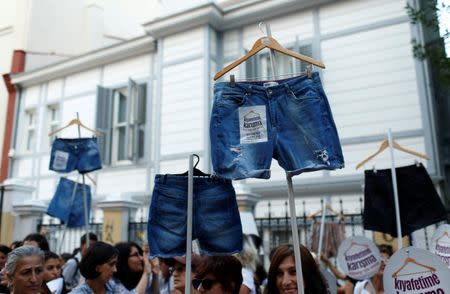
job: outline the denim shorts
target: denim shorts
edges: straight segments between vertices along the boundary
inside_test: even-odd
[[[327,98],[322,87],[319,75],[316,71],[311,77],[301,76],[277,81],[277,85],[270,85],[264,82],[237,82],[233,88],[229,82],[216,83],[214,89],[214,102],[210,124],[211,151],[213,168],[218,176],[234,180],[248,178],[270,178],[270,166],[272,158],[277,159],[280,166],[290,175],[296,175],[301,173],[325,169],[330,170],[344,167],[344,161],[338,135]]]
[[[68,139],[56,138],[52,145],[51,155],[49,169],[57,172],[66,173],[77,170],[81,173],[85,173],[102,168],[101,160],[96,138],[72,138]]]
[[[58,218],[65,223],[68,228],[79,227],[85,225],[84,211],[83,196],[83,184],[75,182],[71,180],[61,177],[55,193],[55,194],[50,203],[47,212],[48,215]],[[89,214],[91,203],[91,191],[89,185],[84,185],[86,191],[88,212]]]
[[[229,180],[214,178],[194,178],[193,213],[192,240],[198,239],[201,253],[211,255],[228,255],[242,251],[242,227],[234,188]],[[176,256],[182,256],[186,254],[187,210],[188,176],[156,175],[152,199],[149,211],[148,230],[148,240],[152,257],[161,257],[166,258]]]

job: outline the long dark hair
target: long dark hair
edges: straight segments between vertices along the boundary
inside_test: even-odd
[[[203,279],[206,275],[211,274],[219,281],[224,290],[233,294],[238,294],[243,280],[242,275],[242,267],[241,263],[237,257],[231,256],[208,256],[202,258],[202,261],[198,267],[196,274],[196,278]]]
[[[143,250],[139,245],[134,242],[121,242],[114,245],[117,250],[118,250],[119,254],[118,253],[117,272],[113,276],[117,279],[129,290],[135,289],[137,285],[142,276],[143,271],[138,272],[134,272],[129,268],[128,263],[128,259],[131,252],[132,247],[135,247],[142,256]]]
[[[308,249],[302,245],[300,245],[301,261],[303,278],[305,286],[304,294],[326,294],[328,293],[325,281],[319,270],[318,266]],[[279,294],[278,288],[276,283],[278,270],[280,265],[287,257],[292,256],[295,260],[293,246],[289,244],[283,244],[276,248],[271,255],[271,262],[268,274],[268,282],[265,291],[266,294]]]
[[[117,250],[113,246],[100,241],[89,247],[85,256],[84,256],[79,264],[79,268],[81,273],[87,280],[92,279],[96,279],[100,274],[96,269],[97,265],[101,265],[106,263],[117,255]]]

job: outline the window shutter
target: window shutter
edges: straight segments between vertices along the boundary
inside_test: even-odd
[[[137,108],[136,107],[137,112],[135,116],[137,124],[141,124],[146,122],[146,110],[147,84],[140,84],[138,87],[137,104],[136,102]]]
[[[98,86],[97,91],[97,102],[96,125],[96,129],[102,132],[103,134],[97,138],[97,141],[103,163],[107,165],[111,164],[111,149],[112,127],[113,98],[113,90]]]
[[[144,155],[145,151],[144,146],[139,146],[144,144],[146,135],[145,129],[146,119],[147,97],[147,84],[139,84],[137,88],[137,93],[135,105],[136,105],[135,110],[135,132],[133,146],[133,159],[135,162],[139,160]],[[142,133],[142,128],[144,130]]]

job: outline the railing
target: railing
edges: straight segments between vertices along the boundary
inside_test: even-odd
[[[86,234],[85,227],[73,228],[66,228],[65,225],[61,224],[54,220],[50,218],[49,223],[45,224],[38,224],[37,231],[46,236],[49,243],[50,248],[58,254],[65,253],[72,253],[74,249],[80,247],[80,242],[81,236]],[[103,223],[92,223],[92,221],[89,225],[89,232],[97,234],[98,240],[102,240]]]

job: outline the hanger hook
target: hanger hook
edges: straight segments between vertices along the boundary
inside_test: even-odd
[[[258,25],[258,26],[260,30],[263,34],[263,35],[267,35],[267,34],[264,30],[262,26],[266,23],[262,22],[260,22]]]
[[[197,162],[195,163],[193,168],[196,169],[198,164],[199,164],[200,159],[199,155],[195,154],[193,154],[194,156],[197,160]]]

